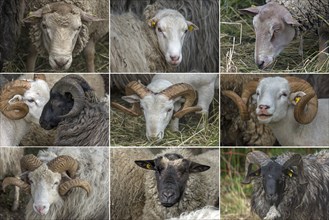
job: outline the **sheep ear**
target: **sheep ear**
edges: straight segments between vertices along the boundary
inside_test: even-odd
[[[189,169],[190,173],[196,173],[203,172],[209,169],[211,167],[209,166],[200,164],[192,161],[190,164]]]
[[[159,19],[155,17],[154,17],[148,21],[148,25],[153,28],[155,28]]]
[[[136,160],[135,162],[139,167],[150,170],[155,170],[155,165],[154,160]]]
[[[254,6],[247,8],[243,9],[239,9],[239,12],[245,14],[251,15],[254,16],[258,14],[261,8],[261,6]]]
[[[84,21],[88,22],[92,22],[103,21],[107,19],[105,19],[99,18],[91,14],[89,14],[83,11],[80,11],[81,20]]]
[[[301,91],[297,91],[299,92],[292,93],[290,94],[289,99],[292,104],[295,105],[300,101],[302,97],[306,95],[306,93]]]
[[[286,13],[283,17],[284,22],[285,22],[290,25],[295,26],[301,26],[301,25],[298,21],[294,19],[290,13]]]
[[[196,30],[200,30],[199,29],[196,25],[189,21],[186,21],[188,26],[188,30],[191,32]]]
[[[23,19],[23,22],[28,23],[38,23],[42,17],[43,13],[43,8],[40,9],[36,11],[30,12],[29,13],[27,17]]]
[[[139,96],[134,94],[134,95],[127,96],[123,96],[122,99],[127,102],[130,103],[136,103],[140,102],[140,98]]]

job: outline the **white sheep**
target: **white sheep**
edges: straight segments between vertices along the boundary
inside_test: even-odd
[[[0,146],[18,146],[22,138],[29,130],[31,124],[33,123],[38,124],[44,106],[49,99],[49,88],[45,80],[44,75],[40,75],[36,74],[34,80],[16,80],[6,84],[1,93],[0,100],[0,116],[1,122],[0,131],[1,135],[0,140]]]
[[[191,22],[186,20],[178,11],[170,9],[162,9],[164,10],[147,11],[146,22],[141,21],[137,16],[130,12],[120,15],[111,15],[111,31],[110,35],[111,39],[111,72],[169,72],[181,63],[183,57],[182,52],[182,48],[187,31],[197,30],[199,28]]]
[[[237,105],[240,111],[241,119],[246,120],[250,119],[247,107],[248,101],[251,95],[256,93],[257,105],[256,112],[258,120],[262,123],[268,124],[281,145],[303,145],[312,146],[316,145],[325,146],[329,145],[329,139],[328,135],[329,129],[328,113],[329,105],[329,99],[318,99],[311,85],[307,82],[301,79],[294,77],[268,77],[261,80],[250,81],[245,87],[241,97],[231,91],[225,91],[222,93],[232,99]]]
[[[138,116],[144,113],[146,124],[146,135],[149,140],[154,139],[161,140],[164,136],[164,130],[172,119],[171,128],[174,132],[179,130],[179,119],[188,113],[197,111],[203,114],[207,119],[209,106],[213,99],[215,87],[218,75],[214,74],[158,74],[153,77],[152,82],[145,87],[145,86],[138,82],[130,82],[126,88],[126,96],[121,97],[126,101],[133,104],[132,110],[116,103],[112,103],[111,106],[117,108],[133,116]],[[197,95],[198,97],[198,101],[196,106],[193,105]],[[182,109],[181,107],[182,103],[184,103]]]
[[[40,151],[37,158],[33,155],[27,155],[22,158],[21,163],[22,171],[28,171],[24,173],[29,177],[27,182],[11,177],[7,177],[3,182],[4,189],[9,185],[15,185],[20,187],[31,194],[31,198],[26,208],[26,219],[45,219],[49,220],[62,219],[109,219],[109,196],[108,192],[109,178],[108,165],[109,167],[109,155],[108,148],[99,148],[52,148],[45,151]]]
[[[109,2],[104,0],[34,0],[27,3],[30,10],[32,10],[24,20],[26,22],[32,24],[30,28],[30,38],[33,45],[30,50],[30,53],[27,60],[27,71],[34,71],[36,59],[38,54],[45,57],[48,56],[50,65],[53,69],[67,70],[71,65],[73,57],[79,54],[83,51],[86,60],[87,72],[95,72],[94,62],[95,48],[96,42],[103,36],[108,33]]]
[[[142,219],[146,220],[163,219],[177,217],[184,212],[190,212],[202,208],[207,205],[214,206],[218,203],[219,193],[219,150],[210,150],[205,153],[193,157],[189,150],[176,148],[177,149],[166,149],[153,158],[145,158],[146,160],[139,160],[135,161],[138,166],[148,170],[144,179],[146,201],[144,206]]]
[[[243,12],[254,16],[253,21],[253,25],[255,29],[256,38],[255,49],[255,61],[260,69],[264,69],[271,65],[282,50],[289,44],[299,31],[312,30],[318,31],[319,39],[319,61],[322,62],[328,57],[325,53],[328,48],[326,43],[329,39],[328,35],[329,27],[327,22],[329,17],[329,2],[326,0],[322,1],[296,0],[267,0],[265,5],[246,8],[241,10]]]

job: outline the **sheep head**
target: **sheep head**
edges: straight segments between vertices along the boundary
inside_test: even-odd
[[[264,69],[271,65],[275,59],[286,46],[291,42],[295,35],[295,26],[300,26],[300,24],[295,20],[287,9],[283,6],[278,3],[274,2],[270,2],[262,6],[245,8],[240,10],[242,13],[246,13],[254,16],[253,20],[253,24],[255,31],[256,35],[255,52],[255,61],[257,65],[260,69]]]
[[[25,118],[25,120],[33,122],[38,123],[43,107],[49,99],[49,89],[48,85],[45,80],[45,76],[42,74],[35,74],[33,80],[16,80],[12,82],[6,84],[0,95],[0,111],[8,118],[14,120]]]
[[[162,205],[166,207],[171,207],[180,201],[183,195],[190,173],[196,173],[203,172],[209,169],[210,166],[200,164],[192,161],[183,157],[182,155],[174,153],[169,153],[152,160],[140,160],[134,161],[138,166],[145,169],[155,171],[156,182],[157,182],[158,197]]]
[[[72,118],[78,116],[85,106],[85,92],[93,91],[89,85],[81,76],[77,75],[67,75],[59,80],[53,87],[50,92],[50,98],[43,110],[40,119],[40,124],[43,128],[48,130],[57,127],[60,122],[66,118]]]
[[[265,199],[271,207],[273,205],[277,206],[283,198],[284,194],[284,190],[287,183],[285,182],[290,181],[290,178],[297,178],[298,183],[302,185],[307,183],[304,174],[302,157],[298,154],[293,154],[285,160],[276,160],[276,158],[271,158],[264,153],[260,151],[254,151],[247,154],[246,158],[245,167],[245,178],[242,183],[246,184],[250,183],[252,179],[256,178],[260,178],[262,183],[262,187],[265,193]],[[259,168],[255,170],[251,169],[253,165],[257,165]]]
[[[296,77],[269,77],[261,80],[257,79],[246,84],[243,90],[241,97],[232,91],[223,91],[222,94],[232,99],[239,108],[240,114],[242,120],[249,120],[248,101],[251,96],[256,93],[257,103],[256,113],[259,121],[263,123],[271,123],[280,121],[287,115],[288,107],[290,106],[294,106],[294,117],[297,122],[303,124],[311,123],[317,114],[318,104],[318,100],[314,90],[310,84],[306,81]]]
[[[32,195],[33,203],[33,208],[35,212],[41,215],[45,215],[49,212],[50,205],[62,199],[61,197],[66,195],[70,190],[76,187],[80,187],[86,191],[89,197],[91,190],[91,186],[86,180],[74,179],[76,171],[78,168],[78,164],[76,160],[69,156],[65,155],[59,156],[50,161],[46,164],[34,155],[30,154],[25,156],[21,160],[21,165],[22,171],[27,171],[28,180],[26,182],[12,177],[5,178],[3,182],[3,191],[9,185],[13,185],[18,186]]]
[[[134,81],[128,84],[126,88],[126,96],[121,97],[126,101],[133,104],[132,108],[129,109],[117,103],[113,102],[112,101],[111,106],[127,113],[133,116],[139,116],[144,113],[146,124],[146,135],[149,140],[154,139],[161,140],[164,135],[164,131],[172,118],[181,118],[186,114],[191,112],[200,111],[202,108],[193,105],[196,99],[197,94],[191,85],[184,83],[175,84],[173,85],[168,83],[168,87],[160,92],[154,92],[138,82]],[[184,100],[185,100],[183,106],[178,110],[176,105]],[[177,110],[177,112],[173,111]]]
[[[24,20],[25,22],[39,25],[39,29],[41,30],[41,39],[39,39],[43,45],[49,56],[49,62],[52,68],[57,70],[59,69],[66,70],[71,66],[72,60],[72,53],[80,53],[83,48],[85,47],[89,39],[87,23],[105,20],[96,17],[81,10],[80,8],[68,3],[62,1],[60,2],[48,3],[38,10],[30,12],[28,16]],[[74,51],[77,41],[81,44],[81,47],[77,47],[80,51]]]
[[[166,62],[173,66],[177,66],[181,63],[182,59],[182,49],[186,33],[189,31],[191,32],[199,29],[196,25],[189,21],[185,20],[182,14],[175,10],[167,9],[159,10],[155,16],[148,21],[148,25],[152,28],[154,28],[158,41],[159,46],[161,51],[165,58]]]

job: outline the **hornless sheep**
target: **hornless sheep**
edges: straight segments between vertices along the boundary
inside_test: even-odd
[[[319,32],[319,49],[320,53],[318,61],[323,62],[327,56],[325,53],[328,49],[329,31],[329,27],[328,23],[329,19],[329,1],[325,0],[312,1],[308,0],[266,0],[267,4],[261,6],[242,9],[241,11],[253,15],[253,23],[256,35],[255,52],[255,62],[260,69],[264,69],[270,65],[284,48],[289,44],[296,34],[296,32],[314,29]]]
[[[300,154],[288,152],[272,158],[260,151],[254,151],[247,154],[245,166],[245,180],[241,183],[248,184],[252,181],[253,187],[253,193],[251,201],[251,210],[257,214],[260,218],[268,220],[280,219],[284,220],[293,219],[303,220],[316,219],[328,219],[329,179],[328,175],[329,171],[329,150],[323,150],[313,155],[301,156]],[[261,167],[256,170],[253,169],[253,164]]]
[[[310,84],[303,80],[295,77],[270,77],[260,80],[250,81],[246,86],[240,98],[235,92],[229,91],[223,91],[223,94],[232,99],[239,109],[242,120],[249,120],[248,105],[248,101],[251,96],[256,93],[257,101],[257,106],[256,110],[257,118],[260,122],[268,124],[281,145],[305,145],[309,146],[318,145],[326,146],[329,145],[329,138],[327,134],[329,133],[329,119],[328,115],[329,105],[329,99],[317,99],[315,92]]]
[[[25,181],[11,177],[7,177],[3,182],[3,190],[9,185],[15,185],[30,193],[32,197],[29,202],[26,208],[26,219],[45,219],[49,220],[62,219],[109,219],[108,201],[109,197],[108,193],[109,175],[108,169],[109,163],[108,153],[108,148],[53,148],[46,151],[40,151],[37,157],[31,154],[23,157],[21,161],[21,167],[27,177]]]
[[[12,1],[4,0],[0,0],[0,31],[1,29],[0,36],[0,72],[2,69],[4,61],[12,59],[12,58],[15,53],[16,48],[16,44],[20,34],[21,25],[21,21],[23,16],[25,5],[25,0],[10,0]]]
[[[177,149],[166,149],[151,160],[136,160],[135,163],[139,166],[150,171],[146,173],[144,181],[146,202],[143,211],[143,220],[163,219],[177,217],[184,212],[190,212],[208,205],[214,206],[218,200],[219,184],[219,154],[218,150],[212,150],[200,155],[194,156],[186,149]]]
[[[148,11],[155,11],[160,9],[169,8],[179,11],[186,19],[194,22],[200,29],[191,35],[188,35],[186,41],[184,42],[182,54],[183,54],[184,58],[179,66],[174,70],[180,72],[189,72],[193,69],[197,70],[200,72],[219,72],[219,0],[178,0],[174,1],[170,0],[123,0],[110,1],[111,7],[111,12],[116,13],[121,13],[124,11],[134,11],[139,17],[143,17],[143,11],[147,4],[151,4],[147,8]],[[143,19],[149,19],[148,17]]]
[[[4,176],[9,174],[10,175],[14,175],[16,179],[20,177],[19,176],[21,173],[20,164],[17,162],[23,157],[24,151],[24,149],[15,147],[9,148],[0,147],[0,179],[3,179]],[[15,187],[15,193],[14,197],[15,197],[14,201],[12,205],[12,211],[18,210],[17,209],[19,205],[19,187]]]
[[[45,76],[40,74],[35,74],[33,80],[17,80],[7,83],[2,90],[0,97],[0,118],[1,122],[0,129],[0,146],[18,146],[22,138],[29,130],[32,123],[38,124],[43,108],[49,99],[49,88],[45,80]]]
[[[43,110],[40,119],[40,123],[41,127],[47,130],[57,128],[57,130],[54,145],[77,146],[109,146],[109,122],[108,101],[99,101],[94,92],[83,78],[78,75],[68,75],[59,80],[50,91],[50,98]]]
[[[138,19],[137,16],[132,13],[127,13],[120,15],[111,15],[111,72],[170,72],[181,63],[183,57],[182,52],[182,48],[187,31],[198,30],[198,27],[191,22],[186,20],[178,11],[170,9],[162,9],[164,10],[149,11],[145,22]]]
[[[94,62],[95,44],[101,37],[108,33],[109,2],[104,0],[67,0],[63,1],[59,0],[36,0],[32,1],[28,1],[29,10],[33,10],[29,14],[24,20],[25,22],[32,23],[30,30],[30,38],[33,45],[30,49],[30,54],[27,61],[27,71],[34,71],[36,59],[38,54],[42,56],[48,56],[50,65],[54,69],[66,70],[71,66],[72,60],[72,56],[76,56],[83,50],[86,61],[88,72],[95,72]]]
[[[146,135],[148,140],[155,139],[159,141],[164,137],[164,131],[168,124],[172,118],[171,128],[174,132],[179,130],[179,118],[183,117],[187,113],[199,111],[201,113],[207,118],[208,114],[209,106],[213,100],[216,81],[218,76],[217,74],[156,74],[153,78],[151,83],[146,87],[141,83],[134,81],[129,83],[126,88],[126,96],[121,97],[126,101],[133,104],[133,108],[129,109],[112,101],[112,106],[133,116],[139,116],[144,113],[146,124]],[[198,102],[196,106],[193,105],[198,94]],[[181,106],[184,101],[182,109]]]
[[[111,219],[129,219],[142,220],[142,216],[143,208],[145,204],[144,185],[144,179],[145,171],[136,166],[134,162],[136,160],[141,160],[147,158],[151,158],[154,156],[149,149],[131,148],[115,148],[111,150],[111,164],[110,162],[111,176]]]

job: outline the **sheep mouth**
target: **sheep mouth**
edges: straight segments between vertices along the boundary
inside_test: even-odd
[[[163,206],[168,208],[173,206],[175,203],[161,203]]]
[[[257,117],[259,120],[265,120],[270,118],[271,116],[272,118],[272,114],[258,114]]]

